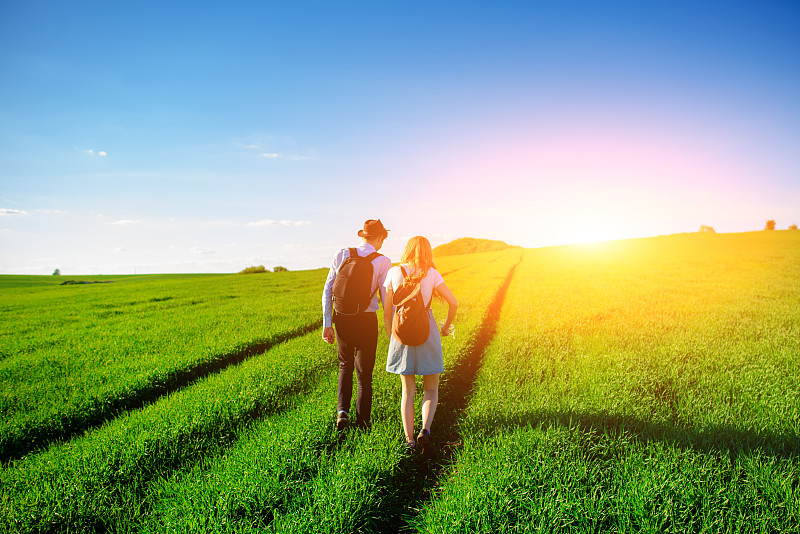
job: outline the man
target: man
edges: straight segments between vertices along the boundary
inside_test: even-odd
[[[350,255],[350,249],[345,248],[339,251],[333,261],[325,284],[322,298],[323,316],[323,340],[328,343],[333,343],[336,339],[339,364],[337,421],[337,429],[342,430],[349,425],[354,369],[357,377],[356,416],[356,426],[360,428],[369,428],[372,399],[372,376],[375,363],[378,333],[377,311],[379,306],[379,300],[384,303],[385,293],[384,282],[388,271],[391,266],[391,259],[377,253],[372,260],[372,278],[370,291],[371,299],[365,310],[349,315],[334,313],[333,306],[334,285],[341,266]],[[362,238],[362,244],[355,248],[358,256],[366,257],[379,251],[388,234],[381,221],[369,219],[365,222],[362,230],[358,230],[358,236]]]

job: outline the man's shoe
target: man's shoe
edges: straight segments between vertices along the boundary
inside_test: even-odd
[[[338,414],[336,424],[337,431],[342,431],[348,428],[349,424],[349,420],[347,412],[341,410]]]
[[[370,431],[371,427],[371,422],[367,421],[365,421],[362,419],[357,418],[354,426],[358,429],[364,432]]]

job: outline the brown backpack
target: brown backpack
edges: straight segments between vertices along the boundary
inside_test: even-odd
[[[425,343],[430,333],[430,326],[427,312],[430,308],[430,302],[425,306],[421,288],[421,281],[410,283],[406,280],[407,274],[405,270],[401,265],[404,281],[393,293],[392,304],[395,308],[392,323],[392,333],[402,344],[410,346],[417,346]]]

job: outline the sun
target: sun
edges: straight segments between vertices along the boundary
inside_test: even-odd
[[[568,212],[558,227],[550,230],[552,242],[560,244],[567,244],[598,243],[632,237],[630,224],[619,220],[612,210],[600,210],[595,207],[586,206],[586,208]]]

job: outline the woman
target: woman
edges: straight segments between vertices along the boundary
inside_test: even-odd
[[[425,237],[418,236],[410,239],[401,258],[402,265],[392,267],[386,277],[386,303],[391,303],[395,292],[404,281],[403,268],[407,275],[404,280],[413,283],[420,281],[424,304],[428,307],[427,311],[430,330],[427,340],[423,344],[416,346],[405,345],[392,335],[393,306],[384,304],[384,316],[386,332],[390,340],[386,371],[400,375],[402,386],[401,413],[407,448],[411,451],[419,444],[424,453],[431,448],[430,430],[438,401],[439,374],[444,371],[441,335],[447,336],[457,312],[457,301],[434,266],[431,244]],[[421,409],[422,429],[414,442],[415,375],[423,376],[423,396]],[[429,306],[434,294],[448,303],[448,316],[439,331]]]

